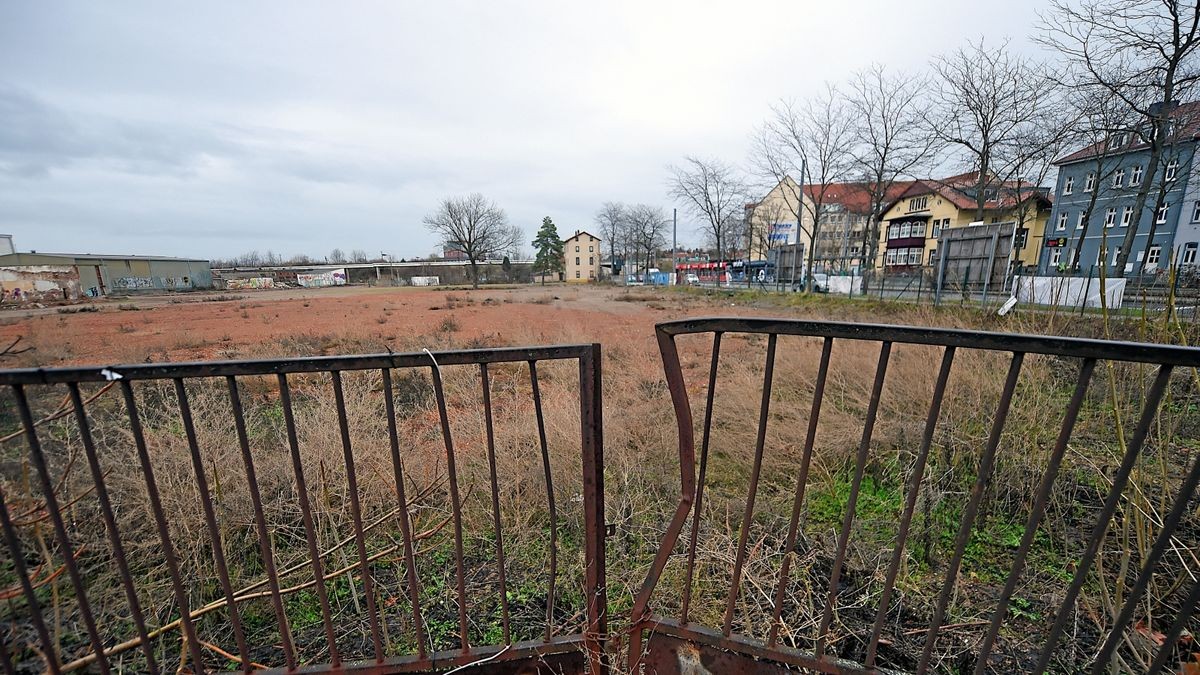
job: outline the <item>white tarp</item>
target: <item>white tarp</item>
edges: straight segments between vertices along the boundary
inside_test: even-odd
[[[1078,308],[1082,306],[1097,308],[1101,307],[1101,280],[1097,278],[1077,277],[1034,277],[1017,277],[1014,284],[1018,301],[1024,303]],[[1105,306],[1111,309],[1119,309],[1122,303],[1126,282],[1124,278],[1104,279]]]
[[[415,276],[411,278],[411,284],[414,286],[436,286],[440,284],[440,278],[437,276]]]
[[[827,280],[829,293],[833,293],[847,295],[862,295],[862,276],[829,276]]]

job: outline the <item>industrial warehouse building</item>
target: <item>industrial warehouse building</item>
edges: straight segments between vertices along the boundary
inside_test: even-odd
[[[28,252],[0,255],[0,289],[3,293],[2,301],[57,301],[124,293],[175,291],[212,288],[212,274],[208,260],[156,256],[132,256]]]

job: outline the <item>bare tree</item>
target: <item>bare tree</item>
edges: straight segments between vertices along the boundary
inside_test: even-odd
[[[837,89],[828,84],[824,92],[801,106],[785,101],[772,107],[772,116],[759,131],[755,142],[758,170],[773,179],[784,193],[784,201],[793,211],[799,230],[808,236],[806,256],[806,289],[811,291],[816,242],[827,217],[837,185],[849,179],[853,166],[853,150],[854,136],[850,112]],[[800,176],[800,182],[793,181],[792,176]]]
[[[664,210],[660,207],[643,204],[637,204],[627,209],[627,222],[637,259],[641,262],[643,253],[645,254],[643,271],[653,267],[656,253],[665,245],[667,229],[671,221],[666,216]]]
[[[1052,0],[1050,10],[1042,16],[1044,27],[1042,42],[1058,51],[1069,65],[1068,84],[1075,89],[1102,89],[1119,99],[1138,118],[1129,130],[1148,146],[1146,177],[1136,193],[1132,220],[1113,265],[1113,275],[1123,274],[1150,195],[1157,190],[1153,214],[1162,208],[1162,197],[1166,192],[1160,172],[1163,161],[1184,125],[1173,119],[1178,102],[1193,92],[1200,81],[1200,67],[1196,55],[1200,42],[1200,9],[1195,2],[1185,3],[1174,0],[1084,0],[1070,4],[1065,0]]]
[[[504,211],[494,203],[477,192],[464,197],[449,197],[444,199],[435,212],[426,216],[423,220],[428,229],[441,237],[444,243],[455,242],[461,249],[469,262],[473,287],[479,287],[478,262],[499,256],[516,248],[523,238],[520,228],[510,225]]]
[[[335,248],[329,252],[328,258],[329,262],[334,263],[342,263],[346,261],[345,253],[339,248]]]
[[[601,238],[608,241],[610,252],[610,264],[615,262],[618,243],[623,236],[623,230],[626,226],[626,206],[620,202],[605,202],[595,216],[594,220],[600,231]]]
[[[688,156],[682,167],[671,167],[672,177],[669,183],[669,194],[702,221],[700,228],[706,239],[716,250],[718,260],[723,260],[731,240],[736,240],[738,224],[741,220],[745,202],[746,185],[735,168],[717,159],[704,159]]]
[[[927,82],[922,78],[900,74],[889,74],[882,65],[875,64],[854,74],[850,81],[847,102],[854,115],[853,122],[855,171],[860,175],[869,196],[869,214],[862,241],[863,262],[875,266],[882,216],[895,196],[896,188],[900,181],[915,178],[930,162],[938,146],[937,136],[927,133],[921,116],[926,103],[923,97]]]
[[[982,220],[988,194],[997,188],[996,177],[1005,162],[1004,151],[1018,145],[1017,140],[1043,124],[1060,125],[1061,120],[1048,120],[1043,101],[1055,90],[1056,82],[1044,65],[1010,52],[1006,43],[991,49],[981,40],[936,59],[933,65],[933,98],[926,120],[928,133],[957,152],[976,173],[975,195],[976,207],[975,220]]]

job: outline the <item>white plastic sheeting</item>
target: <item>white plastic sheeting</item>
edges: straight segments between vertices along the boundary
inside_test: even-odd
[[[1103,284],[1099,278],[1075,277],[1061,277],[1023,276],[1016,278],[1014,285],[1015,295],[1019,302],[1064,307],[1101,307],[1102,284],[1105,297],[1104,305],[1111,309],[1120,309],[1126,285],[1126,279],[1122,278],[1104,279]]]
[[[853,295],[857,296],[862,294],[862,282],[863,280],[861,276],[834,276],[830,275],[827,279],[829,293],[833,293],[845,295]]]

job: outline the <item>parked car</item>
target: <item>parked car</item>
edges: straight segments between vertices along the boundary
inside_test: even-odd
[[[693,273],[688,273],[685,278],[685,283],[689,285],[700,285],[700,279],[697,274]]]

